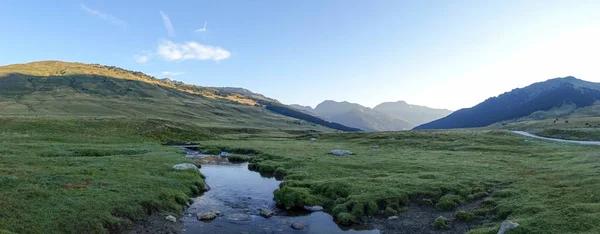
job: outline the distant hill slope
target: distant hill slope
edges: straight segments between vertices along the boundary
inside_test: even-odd
[[[291,105],[287,105],[298,110],[305,111],[303,112],[314,114],[314,109],[312,107],[308,106],[304,106],[296,104],[289,104]]]
[[[166,79],[160,80],[142,73],[109,66],[94,64],[73,63],[57,61],[44,61],[25,64],[17,64],[0,67],[0,115],[21,116],[129,116],[148,118],[167,118],[173,120],[192,122],[207,126],[273,128],[326,129],[317,125],[335,128],[341,130],[358,130],[309,116],[306,121],[290,116],[296,114],[301,118],[305,114],[290,107],[281,107],[292,110],[284,113],[272,111],[265,107],[280,104],[272,99],[251,97],[224,89],[204,87],[173,82]]]
[[[376,111],[370,108],[358,104],[346,102],[337,102],[329,100],[319,103],[312,112],[319,116],[320,116],[334,122],[340,123],[344,125],[361,129],[368,131],[389,131],[406,130],[415,126],[415,125],[401,118],[384,113]]]
[[[535,83],[524,88],[519,88],[495,97],[490,98],[483,102],[471,108],[466,108],[455,112],[444,118],[416,127],[415,129],[441,129],[460,128],[481,127],[502,121],[511,120],[528,116],[540,111],[548,111],[569,104],[573,105],[577,108],[591,106],[596,102],[600,100],[600,83],[594,83],[570,77],[561,78],[551,79],[544,82]]]
[[[408,121],[416,125],[420,125],[426,123],[442,118],[452,113],[452,111],[445,109],[436,109],[424,106],[414,105],[409,104],[403,101],[398,101],[396,102],[385,102],[378,105],[373,108],[373,110],[399,117]]]

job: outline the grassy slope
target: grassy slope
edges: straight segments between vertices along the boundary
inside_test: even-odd
[[[58,118],[50,119],[0,118],[0,230],[4,229],[20,233],[104,233],[106,229],[115,232],[127,228],[133,220],[145,217],[149,211],[173,212],[176,217],[188,198],[200,189],[204,183],[197,170],[177,171],[171,168],[175,163],[189,162],[178,149],[165,147],[158,144],[158,138],[188,138],[203,139],[211,138],[214,133],[187,125],[178,125],[176,128],[174,123],[157,120],[142,120],[117,118],[103,120]]]
[[[338,221],[357,218],[363,215],[376,215],[390,207],[397,212],[405,209],[407,199],[417,202],[423,198],[429,198],[439,205],[450,194],[459,195],[461,200],[465,201],[483,191],[494,189],[494,193],[484,201],[484,208],[478,212],[486,218],[486,225],[474,233],[495,233],[500,223],[505,217],[522,223],[520,228],[509,233],[600,233],[600,178],[600,158],[596,147],[564,145],[535,140],[524,141],[523,137],[516,136],[503,131],[433,131],[385,133],[335,134],[315,135],[319,140],[313,143],[307,141],[308,136],[296,139],[278,140],[216,140],[205,142],[205,144],[254,148],[265,153],[252,161],[253,167],[267,171],[281,167],[287,174],[285,182],[276,199],[287,206],[310,204],[323,204],[335,215]],[[337,157],[327,154],[331,149],[346,149],[357,153],[351,156]],[[374,145],[380,145],[381,149],[370,149]]]
[[[525,118],[510,122],[495,124],[487,128],[494,129],[508,129],[523,130],[543,136],[563,139],[578,140],[587,140],[600,141],[600,112],[600,105],[595,105],[582,108],[577,108],[573,105],[565,105],[548,111],[539,111]]]
[[[144,75],[115,68],[74,63],[54,62],[40,62],[23,65],[13,65],[0,68],[0,116],[131,116],[141,118],[161,118],[189,122],[202,126],[298,129],[310,129],[327,131],[327,128],[303,121],[274,113],[264,108],[241,103],[254,102],[238,94],[224,92],[211,88],[192,86],[171,87],[172,84],[161,82]]]

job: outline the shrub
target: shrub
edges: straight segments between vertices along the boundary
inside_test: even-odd
[[[458,195],[451,194],[447,194],[439,199],[437,204],[436,205],[436,209],[441,210],[451,210],[455,208],[461,203],[462,203],[462,197]]]
[[[476,217],[475,213],[463,211],[457,211],[455,215],[457,220],[468,222],[474,220]]]
[[[434,204],[433,200],[425,198],[426,199],[421,199],[419,202],[420,205],[425,206],[433,206]]]
[[[390,207],[388,207],[383,211],[383,215],[387,217],[396,215],[398,213],[397,210],[394,209]]]
[[[437,218],[436,219],[433,223],[432,226],[437,229],[443,230],[447,230],[451,228],[450,221],[446,218],[442,216],[441,216]]]
[[[477,193],[476,193],[468,195],[467,199],[472,200],[480,199],[486,197],[490,195],[486,192],[479,192]]]
[[[356,220],[356,216],[353,215],[353,214],[345,212],[341,212],[343,213],[339,213],[336,217],[337,222],[343,225],[349,225],[355,222]]]
[[[232,155],[228,157],[229,162],[235,162],[233,163],[240,162],[246,162],[250,160],[250,157],[242,155]]]
[[[286,170],[282,167],[277,167],[274,172],[274,175],[277,176],[285,176],[286,174]]]
[[[274,198],[279,206],[287,208],[300,208],[305,205],[309,205],[314,202],[315,199],[313,197],[310,193],[308,188],[294,187],[285,186],[285,187],[277,189],[274,193]]]

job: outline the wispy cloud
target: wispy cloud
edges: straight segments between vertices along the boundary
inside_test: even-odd
[[[143,63],[141,64],[148,62],[150,58],[149,57],[148,55],[135,55],[134,57],[137,63]]]
[[[170,77],[177,76],[185,74],[184,72],[174,72],[167,71],[160,73],[164,76],[168,76]]]
[[[169,17],[163,11],[159,11],[163,20],[164,25],[168,32],[168,34],[170,37],[174,37],[176,36],[174,28]]]
[[[223,48],[213,46],[205,45],[195,42],[176,43],[168,40],[161,40],[157,49],[157,55],[168,61],[172,61],[197,60],[211,60],[218,61],[226,59],[230,57],[231,53]]]
[[[112,23],[121,27],[126,28],[127,24],[126,22],[116,17],[99,11],[89,8],[83,4],[80,4],[81,9],[89,14],[96,16],[104,20]]]
[[[205,21],[204,27],[199,29],[193,30],[196,32],[206,32],[207,30],[206,25],[207,27],[207,22]]]

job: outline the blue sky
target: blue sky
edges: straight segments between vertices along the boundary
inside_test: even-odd
[[[258,1],[165,1],[117,0],[59,1],[8,0],[0,3],[0,52],[0,65],[51,59],[113,65],[162,77],[169,77],[189,83],[206,86],[228,86],[243,87],[289,104],[296,103],[313,106],[324,100],[350,101],[370,106],[386,101],[406,100],[410,103],[442,108],[457,109],[474,105],[492,96],[539,81],[571,75],[587,80],[600,82],[599,56],[600,52],[600,1],[556,1],[548,0],[510,1],[402,1],[398,0]]]

